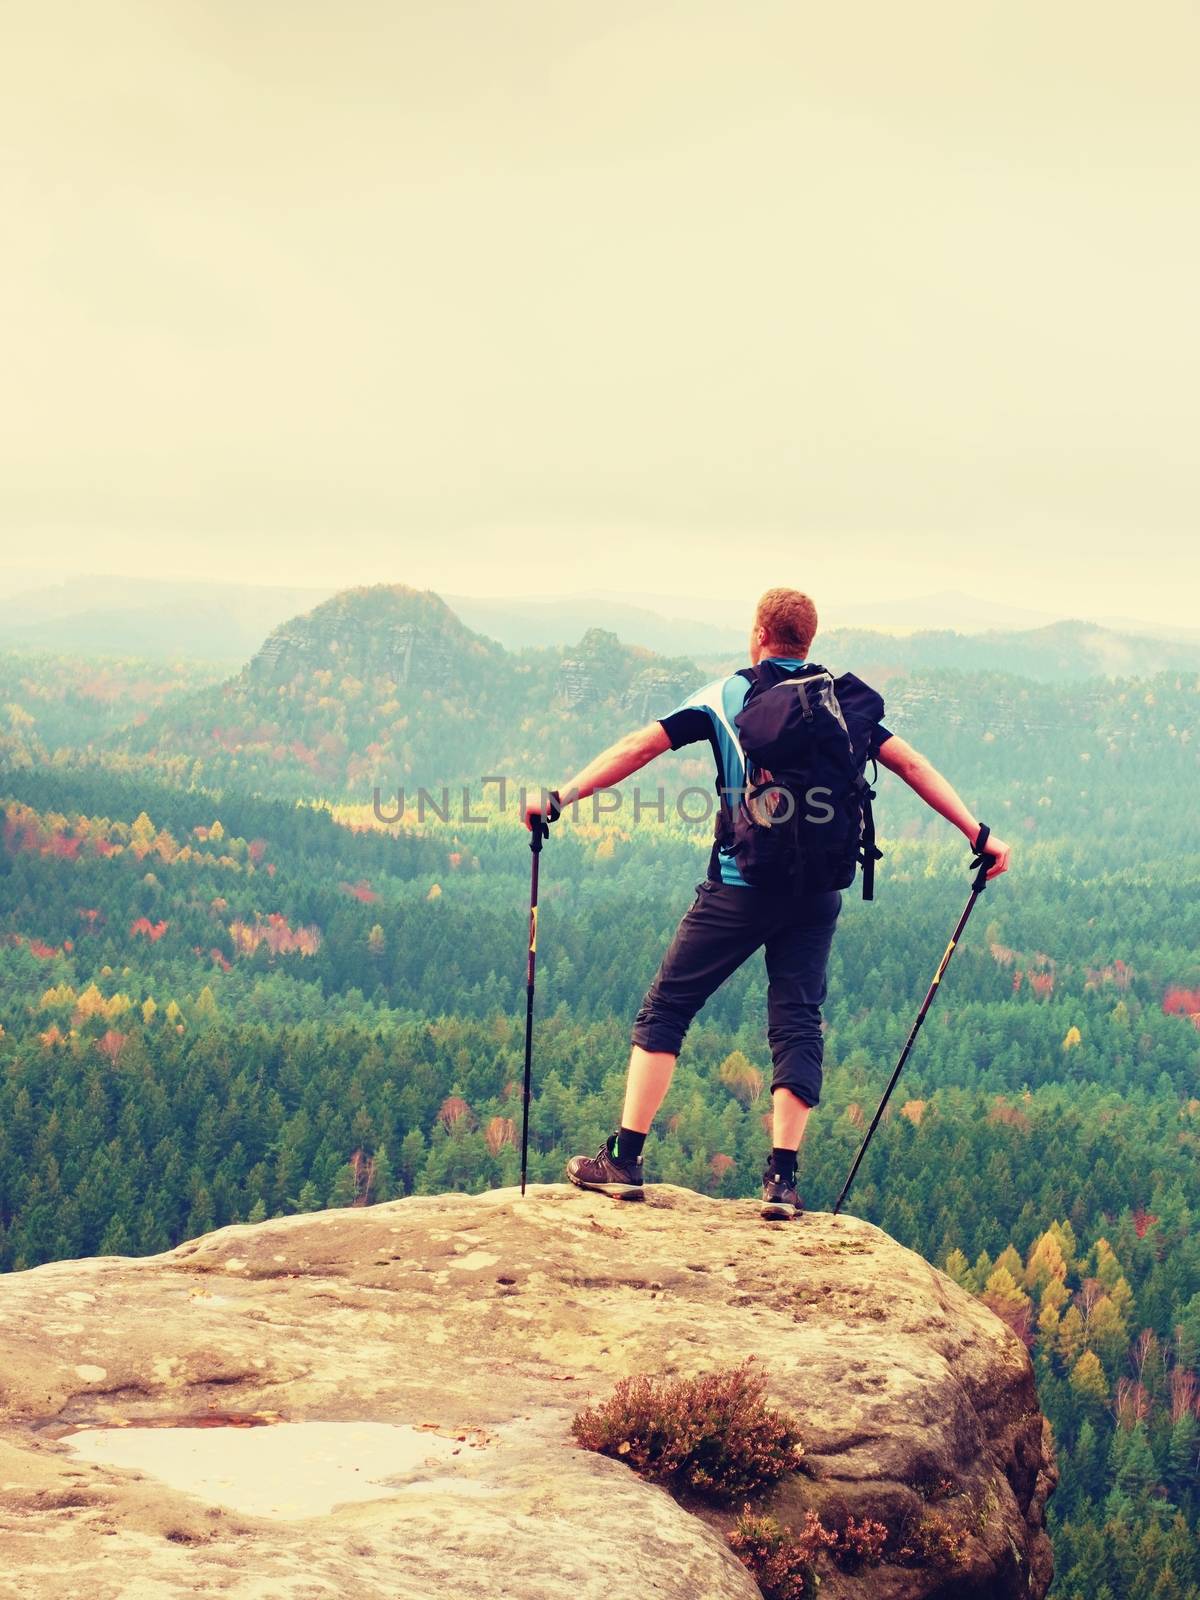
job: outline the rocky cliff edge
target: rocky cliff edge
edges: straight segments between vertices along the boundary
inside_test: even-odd
[[[687,1377],[755,1359],[767,1379],[766,1399],[797,1418],[805,1449],[798,1471],[759,1502],[784,1524],[798,1525],[812,1508],[833,1528],[850,1516],[886,1523],[895,1548],[902,1530],[936,1529],[912,1555],[849,1572],[822,1557],[823,1600],[992,1600],[1045,1595],[1052,1571],[1043,1513],[1056,1473],[1026,1349],[993,1314],[921,1258],[863,1220],[816,1213],[786,1224],[765,1224],[752,1201],[716,1201],[670,1185],[653,1185],[644,1204],[624,1204],[558,1184],[475,1195],[450,1194],[226,1227],[152,1258],[105,1257],[53,1263],[0,1279],[0,1595],[75,1600],[156,1600],[197,1592],[249,1600],[309,1600],[353,1593],[357,1600],[606,1600],[624,1592],[664,1600],[754,1600],[760,1591],[724,1539],[737,1511],[685,1506],[620,1463],[577,1447],[570,1419],[632,1373]]]

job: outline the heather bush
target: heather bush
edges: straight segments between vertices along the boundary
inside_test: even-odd
[[[888,1529],[884,1523],[868,1518],[856,1519],[851,1515],[838,1536],[838,1541],[833,1552],[840,1565],[852,1569],[858,1566],[875,1566],[881,1561],[888,1536]]]
[[[803,1450],[793,1421],[766,1406],[763,1398],[765,1377],[751,1371],[752,1356],[741,1366],[691,1378],[672,1380],[635,1376],[620,1381],[609,1401],[577,1413],[571,1427],[579,1445],[622,1460],[639,1474],[675,1490],[691,1490],[719,1500],[753,1491],[781,1478],[796,1467]]]
[[[942,1511],[929,1510],[908,1534],[897,1554],[901,1560],[917,1561],[934,1566],[953,1566],[961,1560],[965,1552],[967,1537],[965,1530],[956,1524]]]
[[[819,1581],[814,1570],[815,1556],[837,1544],[837,1535],[825,1528],[814,1512],[809,1511],[798,1535],[769,1515],[754,1515],[747,1505],[727,1537],[731,1547],[751,1573],[766,1600],[797,1600],[816,1591]]]

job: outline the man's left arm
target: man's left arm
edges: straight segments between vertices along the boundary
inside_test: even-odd
[[[576,801],[587,798],[596,791],[617,784],[671,747],[670,736],[661,721],[655,721],[621,738],[602,752],[556,791],[563,809]],[[531,799],[526,804],[523,820],[527,828],[531,827],[530,817],[549,814],[549,803]]]
[[[980,823],[950,783],[928,759],[902,738],[891,734],[878,747],[878,761],[905,781],[924,802],[962,831],[973,846],[980,829]],[[995,859],[986,876],[990,879],[1007,870],[1011,848],[995,835],[990,834],[984,852]]]

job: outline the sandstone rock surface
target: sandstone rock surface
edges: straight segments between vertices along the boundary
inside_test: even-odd
[[[315,1600],[353,1592],[357,1600],[605,1600],[624,1591],[656,1600],[754,1600],[759,1591],[723,1539],[735,1513],[683,1505],[616,1462],[576,1447],[570,1418],[632,1372],[688,1376],[757,1357],[772,1401],[798,1417],[807,1451],[800,1470],[762,1504],[795,1526],[811,1506],[832,1526],[867,1515],[916,1533],[923,1553],[853,1572],[824,1568],[823,1600],[1044,1596],[1051,1576],[1042,1512],[1056,1475],[1027,1352],[1000,1320],[919,1257],[860,1219],[815,1213],[789,1224],[765,1224],[752,1201],[717,1201],[661,1184],[639,1205],[549,1185],[329,1211],[222,1229],[152,1258],[106,1257],[50,1264],[0,1278],[0,1596],[85,1600],[160,1600],[196,1592],[252,1600]],[[369,1499],[326,1485],[332,1509],[305,1503],[312,1422],[353,1424],[338,1483],[361,1484]],[[222,1426],[224,1486],[194,1482],[185,1421]],[[374,1453],[353,1476],[368,1424],[397,1424],[394,1469],[381,1472]],[[129,1464],[144,1440],[181,1451],[172,1471]],[[290,1511],[269,1512],[275,1459],[291,1461]],[[954,1559],[920,1529],[954,1529]],[[245,1444],[270,1427],[275,1454]]]

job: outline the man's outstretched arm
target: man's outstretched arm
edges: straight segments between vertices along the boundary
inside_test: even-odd
[[[615,785],[670,748],[670,740],[661,722],[655,721],[625,736],[607,748],[557,790],[564,809],[575,801],[587,798],[597,790]],[[539,801],[531,799],[526,805],[522,821],[528,829],[532,815],[542,815],[548,808]]]
[[[946,778],[919,752],[905,740],[893,735],[879,747],[878,761],[904,780],[924,802],[962,831],[972,846],[979,833],[980,823]],[[1011,848],[993,833],[987,840],[985,852],[996,859],[986,875],[990,879],[1007,870]]]

